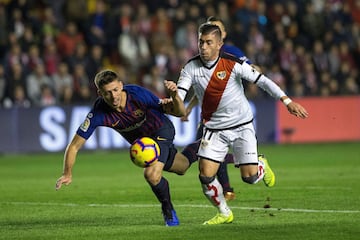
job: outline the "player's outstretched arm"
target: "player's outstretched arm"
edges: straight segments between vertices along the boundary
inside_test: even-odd
[[[172,104],[173,104],[171,111],[167,113],[179,117],[181,117],[185,115],[185,107],[183,102],[177,92],[177,86],[175,82],[165,80],[164,83],[165,88],[168,92],[172,100]]]
[[[281,100],[286,106],[289,112],[297,117],[302,118],[304,118],[303,119],[308,117],[308,113],[304,107],[298,103],[295,102],[290,99],[291,98],[286,97],[282,97]]]
[[[193,108],[198,104],[198,100],[196,96],[193,96],[190,101],[185,110],[185,116],[181,117],[181,121],[188,121],[188,117],[190,114]]]
[[[67,185],[69,185],[72,181],[72,168],[75,162],[76,158],[78,152],[85,143],[86,141],[84,138],[76,134],[75,135],[71,142],[67,147],[65,151],[64,158],[63,169],[63,173],[61,177],[56,181],[56,184],[55,189],[57,190],[61,188],[62,184]]]

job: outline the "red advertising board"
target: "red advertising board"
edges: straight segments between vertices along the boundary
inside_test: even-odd
[[[353,141],[360,140],[360,96],[354,97],[342,97],[320,98],[304,98],[292,99],[298,102],[306,108],[309,114],[308,119],[300,119],[288,113],[288,112],[281,102],[278,102],[278,115],[277,137],[279,143],[319,142],[342,141]]]

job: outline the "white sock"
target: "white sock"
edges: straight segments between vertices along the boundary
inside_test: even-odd
[[[207,184],[208,185],[202,184],[202,186],[203,192],[212,204],[218,208],[219,212],[227,216],[229,215],[231,211],[226,202],[225,198],[223,194],[223,189],[216,177],[211,183]]]
[[[255,180],[254,184],[258,182],[263,179],[263,178],[265,174],[265,163],[263,161],[259,160],[258,161],[258,177],[256,181]]]

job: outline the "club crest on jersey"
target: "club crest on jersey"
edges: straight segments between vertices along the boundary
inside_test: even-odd
[[[134,115],[138,117],[140,117],[144,115],[144,112],[140,109],[138,109],[134,111]]]
[[[220,71],[216,73],[217,78],[221,80],[225,79],[226,75],[226,71]]]
[[[90,119],[87,117],[83,123],[81,124],[80,129],[85,132],[87,131],[90,125]]]

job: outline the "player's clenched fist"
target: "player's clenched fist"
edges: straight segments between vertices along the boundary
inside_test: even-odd
[[[176,83],[172,81],[164,80],[164,85],[166,89],[171,97],[175,97],[177,92],[177,87]]]

